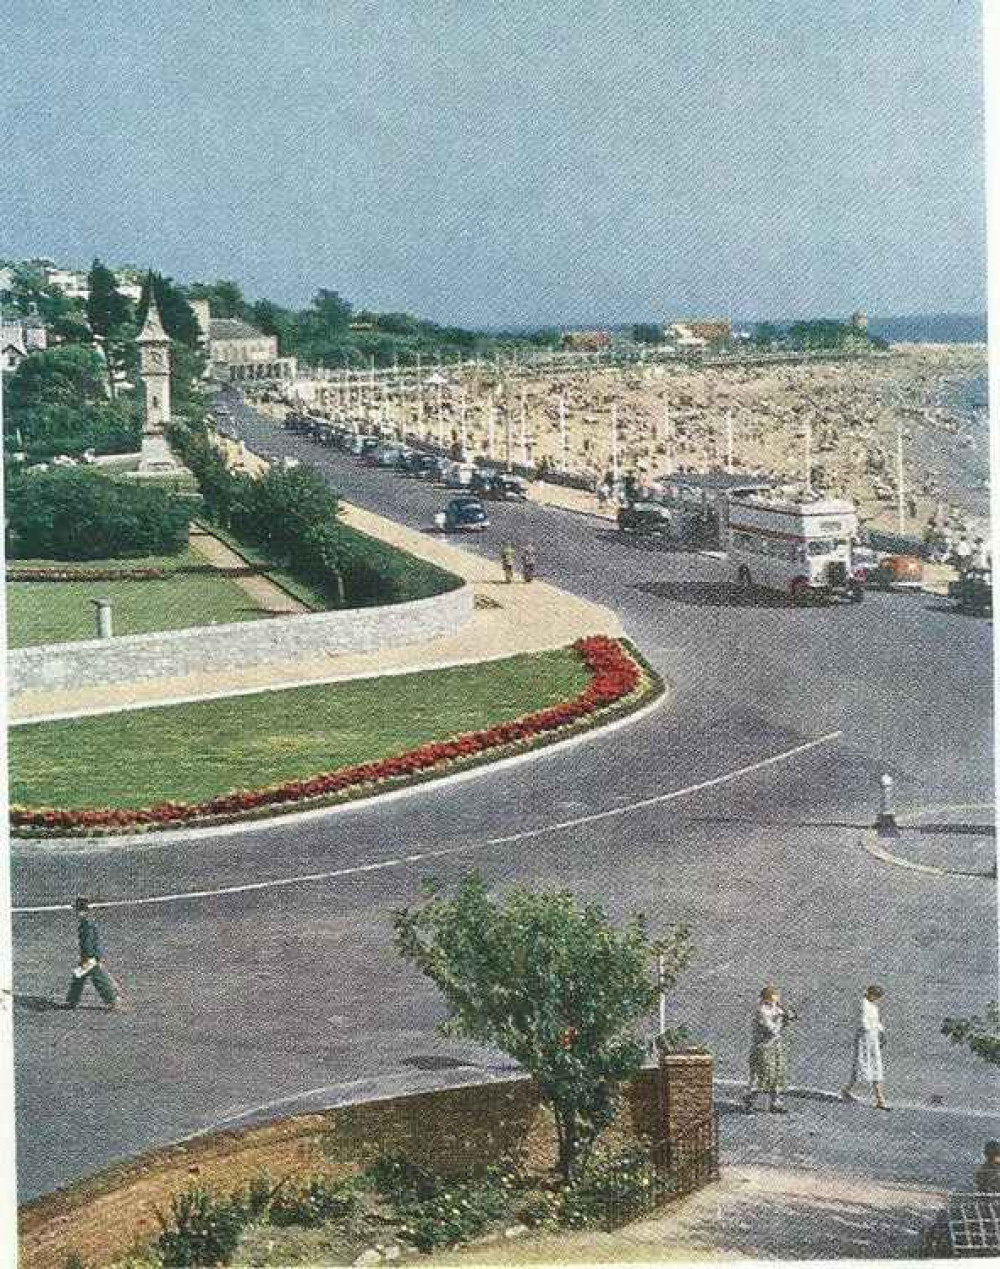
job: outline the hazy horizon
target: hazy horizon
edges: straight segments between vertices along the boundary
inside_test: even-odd
[[[72,6],[41,0],[7,15],[7,70],[0,88],[8,160],[0,198],[0,255],[151,265],[181,280],[232,278],[249,294],[300,308],[320,286],[337,290],[358,307],[412,312],[441,323],[476,327],[614,324],[698,314],[845,316],[854,309],[895,315],[978,314],[985,310],[985,208],[980,12],[977,0],[915,0],[749,3],[684,0],[653,10],[580,1],[569,18],[556,0],[493,6],[478,0],[373,0],[367,4],[288,0],[279,8],[263,0],[80,0]]]

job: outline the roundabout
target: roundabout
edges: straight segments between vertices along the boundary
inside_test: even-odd
[[[467,544],[472,561],[490,560],[503,537],[537,542],[542,579],[619,614],[627,636],[671,688],[668,704],[544,755],[328,813],[218,830],[210,850],[192,833],[172,833],[166,849],[137,848],[117,839],[44,851],[22,842],[13,854],[16,1058],[20,1110],[34,1126],[18,1160],[24,1199],[105,1165],[197,1132],[245,1106],[281,1103],[307,1090],[378,1078],[405,1082],[415,1059],[489,1060],[476,1046],[437,1039],[438,1003],[391,954],[391,911],[414,900],[428,875],[447,885],[475,866],[491,885],[563,886],[619,915],[643,909],[654,926],[683,918],[695,930],[696,958],[672,1006],[731,1072],[743,1067],[747,1009],[763,981],[780,981],[804,1017],[792,1056],[794,1084],[839,1088],[857,982],[885,981],[893,1035],[893,1092],[912,1105],[989,1106],[992,1078],[939,1037],[940,1020],[989,998],[996,964],[993,887],[977,883],[947,893],[934,876],[892,867],[858,850],[858,835],[874,822],[881,773],[893,773],[901,823],[933,806],[989,802],[992,797],[990,627],[938,610],[922,598],[875,594],[864,604],[809,608],[731,602],[724,563],[698,555],[632,549],[607,535],[605,522],[530,503],[495,506],[496,537]],[[316,464],[353,504],[421,533],[432,520],[438,493],[287,436],[234,400],[234,425],[246,442]],[[133,1007],[121,1017],[55,1011],[74,930],[62,910],[77,892],[109,905],[101,917],[111,967],[125,982]],[[84,1103],[92,1129],[78,1133],[74,1114]]]

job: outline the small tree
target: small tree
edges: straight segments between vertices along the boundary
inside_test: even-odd
[[[994,1001],[987,1008],[985,1020],[977,1016],[964,1019],[946,1018],[942,1025],[942,1032],[955,1044],[964,1045],[975,1055],[990,1064],[1000,1066],[1000,1006]]]
[[[614,1120],[622,1084],[637,1073],[643,1061],[643,1049],[635,1034],[635,1024],[652,1010],[658,994],[651,975],[651,961],[661,951],[665,961],[664,985],[671,985],[692,955],[687,927],[673,926],[663,942],[651,942],[640,914],[618,931],[597,904],[579,905],[570,893],[537,893],[518,887],[501,902],[493,902],[481,877],[472,874],[463,881],[455,898],[447,901],[433,890],[422,909],[397,911],[394,920],[397,949],[434,982],[444,995],[450,1013],[441,1031],[494,1045],[518,1061],[536,1080],[542,1100],[553,1109],[558,1141],[558,1169],[567,1183],[580,1173],[598,1136]]]

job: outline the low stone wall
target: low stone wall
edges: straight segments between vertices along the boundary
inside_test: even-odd
[[[370,652],[450,635],[473,615],[473,590],[465,584],[457,589],[424,599],[390,605],[298,615],[145,634],[15,649],[8,652],[8,691],[13,698],[25,692],[69,690],[88,686],[222,672],[254,665],[314,658],[329,654]]]
[[[272,1178],[320,1173],[339,1178],[363,1171],[382,1151],[400,1152],[441,1175],[460,1175],[477,1166],[509,1157],[531,1170],[545,1171],[554,1167],[557,1145],[552,1114],[540,1104],[536,1086],[523,1077],[339,1107],[317,1113],[298,1115],[247,1130],[219,1132],[150,1153],[22,1206],[19,1219],[20,1269],[63,1269],[70,1255],[98,1267],[124,1254],[135,1242],[157,1234],[155,1210],[168,1211],[171,1196],[195,1182],[226,1193],[267,1172]],[[626,1090],[618,1120],[601,1139],[611,1148],[639,1140],[670,1141],[669,1125],[664,1118],[664,1072],[645,1068]],[[686,1098],[699,1118],[712,1115],[712,1062],[708,1056],[670,1071],[675,1104]]]

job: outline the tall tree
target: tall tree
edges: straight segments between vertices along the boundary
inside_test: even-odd
[[[123,346],[131,336],[132,307],[128,299],[118,291],[116,275],[95,257],[88,278],[89,297],[85,305],[90,328],[103,350],[106,364],[110,397],[115,398],[118,374],[124,369]]]
[[[102,402],[105,398],[105,370],[100,358],[93,350],[79,346],[64,346],[34,353],[20,364],[6,387],[9,426],[16,426],[20,415],[35,408],[53,406],[77,407]]]
[[[192,284],[188,289],[189,299],[208,299],[213,317],[249,320],[252,312],[252,307],[243,296],[240,286],[235,281],[219,279],[212,283],[198,282]]]

